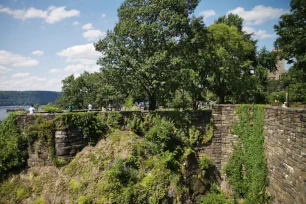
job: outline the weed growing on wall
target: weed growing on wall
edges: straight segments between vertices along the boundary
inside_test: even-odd
[[[265,191],[267,184],[267,168],[264,150],[264,107],[261,105],[237,105],[236,112],[239,118],[239,122],[234,124],[233,125],[234,134],[239,135],[239,141],[226,168],[226,172],[229,179],[229,183],[233,185],[236,198],[240,197],[244,198],[246,203],[266,203],[268,198],[265,193]]]

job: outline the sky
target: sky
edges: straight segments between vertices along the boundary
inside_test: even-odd
[[[93,44],[106,36],[107,30],[112,30],[118,20],[117,15],[117,10],[124,0],[55,0],[51,1],[23,0],[0,0],[0,90],[15,90],[19,91],[30,90],[38,90],[61,91],[62,86],[61,81],[66,77],[72,74],[77,77],[85,71],[92,72],[99,71],[99,66],[95,64],[97,60],[102,54],[95,51]],[[237,14],[244,18],[244,25],[243,30],[249,33],[253,33],[253,38],[258,40],[258,50],[265,45],[268,50],[273,50],[273,44],[277,36],[274,31],[273,26],[277,24],[281,15],[289,12],[290,6],[290,0],[201,0],[193,15],[204,17],[204,23],[208,26],[214,22],[218,17],[232,13]]]

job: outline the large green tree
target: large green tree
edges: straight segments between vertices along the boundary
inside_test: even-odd
[[[211,25],[208,29],[210,34],[211,42],[214,46],[210,56],[211,62],[210,85],[211,90],[218,96],[218,102],[223,104],[226,100],[232,99],[234,103],[240,99],[236,98],[240,95],[238,94],[245,87],[243,83],[250,79],[252,66],[252,62],[249,58],[249,53],[253,51],[254,47],[253,43],[249,40],[245,39],[244,35],[240,32],[237,27],[227,25],[223,23],[217,24],[216,23]]]
[[[281,16],[278,25],[274,26],[276,32],[279,36],[275,42],[275,46],[280,52],[281,57],[285,58],[290,63],[295,63],[296,68],[302,69],[306,73],[306,0],[291,0],[290,7],[291,5],[290,13],[285,14]]]
[[[158,98],[175,91],[178,85],[177,80],[179,72],[186,57],[181,54],[186,45],[186,39],[189,39],[189,34],[192,33],[190,27],[196,23],[201,23],[201,21],[189,17],[194,11],[199,1],[197,0],[180,1],[174,0],[153,0],[149,1],[143,0],[125,0],[118,10],[119,21],[116,25],[113,31],[109,31],[104,39],[95,44],[96,50],[102,52],[104,56],[100,58],[98,62],[101,66],[103,70],[110,70],[118,73],[123,78],[122,82],[128,85],[134,84],[131,88],[140,90],[137,92],[144,92],[150,101],[149,110],[155,110]]]
[[[87,108],[88,104],[92,104],[94,108],[98,108],[105,107],[110,103],[116,106],[120,105],[123,102],[126,95],[123,94],[123,90],[119,86],[115,87],[109,82],[110,76],[103,72],[99,73],[91,73],[85,72],[76,78],[72,75],[69,76],[62,81],[63,85],[62,90],[62,95],[57,101],[57,105],[66,108],[70,105],[77,109]],[[118,81],[118,78],[115,79]]]

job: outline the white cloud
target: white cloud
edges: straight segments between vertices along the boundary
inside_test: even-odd
[[[43,51],[37,50],[38,51],[34,51],[33,50],[32,55],[38,56],[41,56],[45,53]]]
[[[276,19],[280,17],[283,14],[289,12],[285,10],[280,8],[278,8],[266,7],[262,5],[257,5],[259,6],[255,6],[252,10],[248,11],[244,10],[245,9],[241,7],[237,7],[236,9],[228,11],[227,14],[227,15],[231,13],[236,14],[243,18],[246,24],[249,25],[258,25],[262,24],[267,21],[272,19]]]
[[[50,71],[49,69],[49,73],[53,74],[58,73],[62,71],[61,69],[51,69]]]
[[[266,32],[268,31],[264,30],[257,30],[251,27],[245,26],[243,27],[243,31],[244,31],[249,34],[251,34],[252,33],[256,39],[258,39],[273,38],[277,36],[274,34],[270,34]]]
[[[82,29],[87,30],[89,30],[93,28],[92,24],[90,23],[83,25]]]
[[[68,10],[64,9],[66,8],[65,6],[61,7],[50,6],[47,10],[40,10],[32,7],[26,10],[25,9],[21,10],[11,10],[10,8],[1,6],[0,4],[0,12],[8,14],[13,16],[14,18],[24,20],[35,18],[39,18],[44,19],[46,23],[52,24],[59,21],[63,20],[63,19],[80,15],[80,11],[76,10]]]
[[[107,15],[103,13],[101,16],[101,18],[105,18],[106,16]]]
[[[79,62],[83,64],[96,64],[96,63],[98,59],[101,55],[101,53],[96,51],[94,45],[92,44],[86,44],[84,45],[78,45],[71,47],[68,48],[57,53],[57,55],[68,58],[67,59],[66,62]]]
[[[80,22],[77,21],[73,22],[72,26],[73,25],[78,25],[79,23]]]
[[[89,30],[83,33],[83,37],[87,39],[89,41],[94,41],[100,39],[98,38],[102,38],[106,36],[106,33],[99,30]]]
[[[5,67],[0,65],[0,73],[3,74],[1,73],[6,73],[12,71],[12,69],[9,69]]]
[[[26,77],[30,75],[29,73],[17,73],[11,76],[14,78],[21,78]]]
[[[99,70],[99,66],[97,65],[87,65],[81,64],[78,64],[74,65],[69,65],[64,68],[64,71],[72,74],[73,73],[83,73],[85,71],[92,73],[94,72],[98,72]]]
[[[31,58],[20,56],[22,55],[15,54],[4,50],[0,50],[0,64],[5,65],[9,65],[19,67],[34,66],[38,64],[40,62],[36,60]]]
[[[200,11],[200,15],[204,17],[204,20],[212,16],[216,15],[216,12],[213,10],[206,10],[201,12]]]
[[[43,90],[56,91],[60,91],[61,89],[62,84],[61,83],[62,77],[57,77],[49,79],[39,77],[31,76],[23,76],[25,77],[21,77],[7,78],[1,77],[0,84],[0,90],[15,90],[19,91],[30,90]]]

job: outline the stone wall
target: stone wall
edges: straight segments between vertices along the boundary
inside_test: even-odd
[[[306,109],[297,109],[274,107],[265,107],[265,149],[267,160],[270,186],[267,190],[276,196],[275,203],[306,203]]]
[[[264,127],[265,133],[265,152],[267,160],[269,186],[267,190],[275,196],[274,203],[306,203],[306,109],[296,109],[277,107],[265,106],[265,123]],[[230,192],[230,187],[226,181],[226,176],[223,171],[225,166],[228,162],[238,137],[233,134],[232,124],[239,120],[235,111],[236,105],[214,105],[212,115],[214,123],[214,137],[210,146],[206,148],[203,152],[207,152],[215,162],[219,171],[220,171],[222,180],[220,187],[228,193]]]

